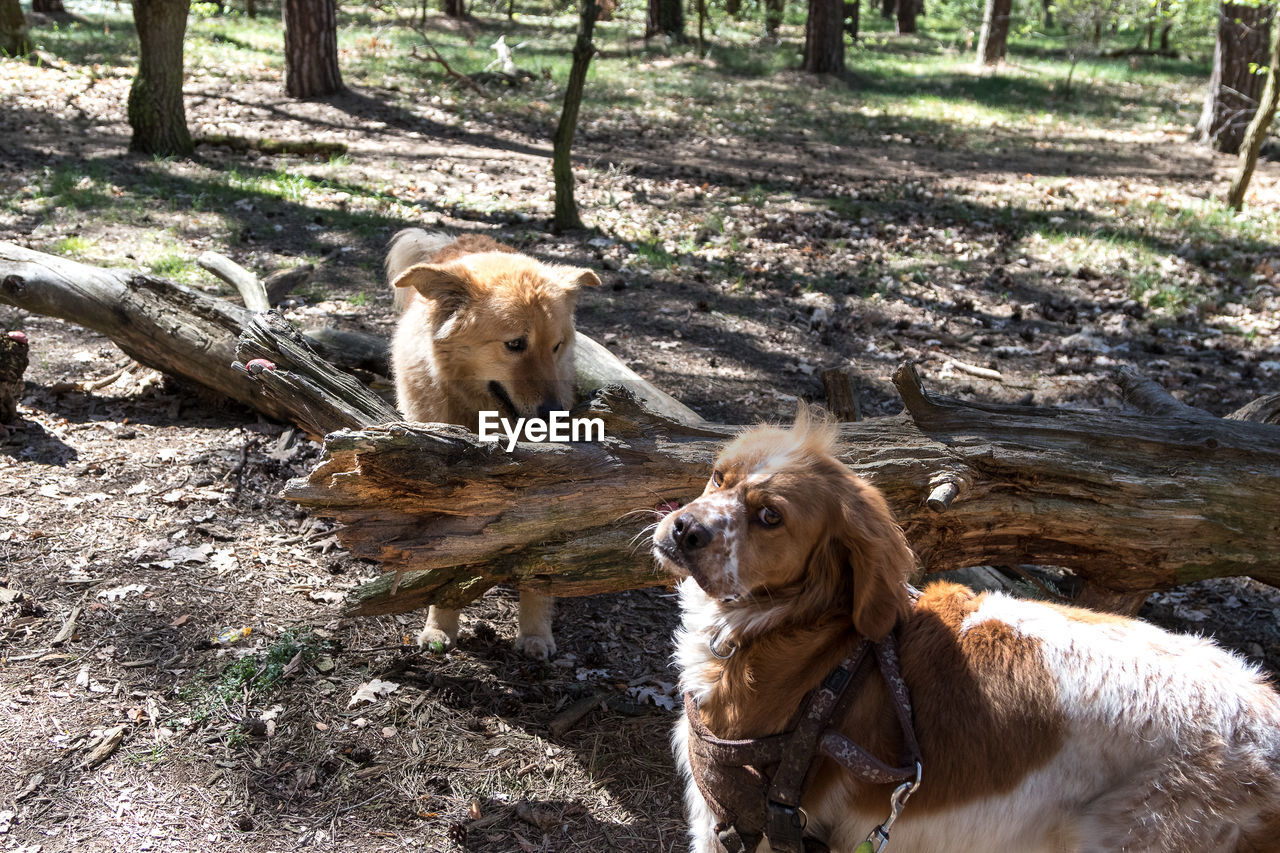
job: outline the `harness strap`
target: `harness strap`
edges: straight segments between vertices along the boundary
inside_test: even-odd
[[[759,738],[733,740],[717,738],[705,725],[692,692],[684,695],[685,712],[692,735],[688,742],[691,775],[717,822],[716,830],[728,853],[753,852],[765,836],[776,853],[809,853],[826,848],[819,839],[803,837],[804,822],[799,804],[823,756],[833,759],[860,780],[874,784],[898,783],[916,778],[917,764],[921,759],[907,686],[902,678],[894,632],[875,645],[865,638],[803,701],[796,723],[786,732]],[[894,768],[879,759],[830,726],[832,720],[843,720],[855,701],[859,687],[870,672],[873,653],[903,733],[904,766]]]

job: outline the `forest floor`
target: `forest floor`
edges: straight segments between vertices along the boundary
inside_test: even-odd
[[[591,232],[550,234],[549,148],[573,20],[529,15],[452,25],[431,18],[432,37],[464,71],[483,69],[489,42],[504,32],[534,79],[484,99],[440,81],[433,66],[407,57],[418,36],[388,20],[360,19],[342,30],[342,57],[350,93],[307,103],[281,95],[276,21],[194,17],[188,42],[187,120],[195,133],[335,142],[347,153],[318,160],[202,145],[189,160],[129,156],[124,108],[134,60],[129,21],[117,10],[72,4],[75,20],[35,21],[41,62],[0,61],[0,239],[96,264],[138,267],[226,296],[192,261],[202,250],[219,250],[259,273],[315,261],[319,275],[286,308],[295,322],[389,332],[394,316],[379,270],[387,238],[406,224],[489,233],[536,256],[597,268],[604,286],[582,298],[578,326],[710,420],[733,423],[790,418],[798,400],[822,401],[821,368],[849,364],[862,376],[861,405],[869,417],[901,408],[887,377],[900,361],[919,361],[929,386],[961,397],[1073,407],[1120,408],[1111,373],[1128,363],[1188,403],[1223,415],[1280,385],[1280,163],[1262,162],[1243,217],[1220,205],[1233,161],[1186,142],[1208,71],[1204,61],[1081,62],[1065,94],[1066,59],[1027,49],[997,75],[977,75],[956,39],[873,37],[852,52],[846,80],[815,80],[793,72],[797,29],[778,47],[725,31],[709,55],[641,45],[635,15],[605,26],[576,144],[579,201]],[[668,590],[649,590],[561,602],[555,626],[560,653],[547,665],[512,654],[514,595],[496,590],[467,611],[460,648],[438,657],[409,646],[420,616],[339,619],[338,602],[378,568],[343,552],[328,522],[309,517],[277,497],[286,479],[307,473],[320,449],[289,430],[133,365],[108,340],[56,320],[0,307],[0,327],[24,329],[33,345],[20,421],[0,443],[0,850],[451,850],[518,850],[683,850],[681,797],[668,749],[676,678],[668,660],[676,607]],[[1207,632],[1273,671],[1280,671],[1280,594],[1249,581],[1214,581],[1152,597],[1142,615],[1178,630]],[[553,734],[556,714],[592,697],[609,707]]]

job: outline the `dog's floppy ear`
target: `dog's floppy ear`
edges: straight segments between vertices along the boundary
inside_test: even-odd
[[[411,287],[428,300],[435,302],[442,308],[444,316],[451,315],[471,301],[476,294],[474,282],[464,274],[460,274],[445,266],[426,264],[419,264],[409,268],[397,277],[392,283],[395,289]]]
[[[838,537],[848,554],[849,569],[852,573],[852,620],[858,633],[874,641],[882,640],[910,609],[905,583],[915,567],[915,558],[883,498],[879,492],[850,473],[843,510],[843,527]]]

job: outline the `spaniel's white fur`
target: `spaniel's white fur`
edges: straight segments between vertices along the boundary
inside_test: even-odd
[[[1155,851],[1280,851],[1280,699],[1255,668],[1205,639],[1172,634],[1135,620],[935,583],[911,608],[902,589],[913,560],[881,497],[831,456],[831,430],[804,417],[792,431],[760,427],[727,446],[702,497],[668,516],[655,532],[655,554],[662,565],[687,578],[679,585],[684,619],[676,641],[683,688],[697,695],[705,724],[721,738],[757,737],[783,731],[802,698],[864,636],[882,638],[898,618],[903,676],[911,689],[925,779],[892,831],[890,853],[946,853],[970,847],[1003,853]],[[888,787],[866,785],[825,759],[803,802],[811,831],[837,851],[852,851],[888,813]],[[845,735],[895,764],[902,739],[879,677],[872,676],[841,726]],[[687,721],[682,717],[673,739],[685,780],[693,851],[717,851],[713,816],[688,776]]]

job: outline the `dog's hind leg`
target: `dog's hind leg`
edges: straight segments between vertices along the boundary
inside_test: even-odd
[[[519,627],[515,648],[527,657],[538,660],[545,660],[556,653],[556,647],[552,634],[552,621],[555,598],[528,590],[521,590],[519,606]]]
[[[459,611],[435,606],[430,606],[426,624],[418,636],[417,644],[421,647],[442,651],[455,645],[459,627]]]

